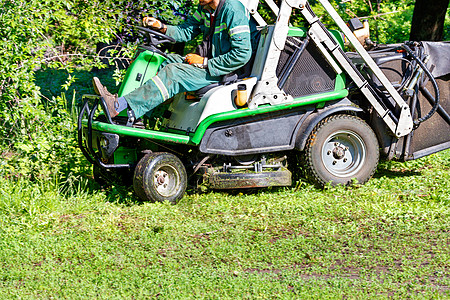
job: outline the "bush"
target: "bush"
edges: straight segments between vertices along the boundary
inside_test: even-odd
[[[105,68],[96,53],[97,43],[123,42],[125,49],[132,48],[135,37],[130,34],[130,26],[139,22],[144,15],[154,15],[168,22],[174,23],[179,22],[192,5],[186,5],[185,0],[168,1],[140,1],[136,2],[119,0],[96,1],[76,0],[30,0],[5,0],[0,8],[0,66],[0,146],[1,159],[0,174],[4,176],[25,176],[33,178],[64,170],[67,159],[70,155],[79,156],[74,139],[75,130],[73,118],[75,104],[82,94],[68,88],[78,80],[87,80],[87,92],[92,92],[89,75],[78,78],[82,71],[90,71],[94,66],[98,69]],[[58,86],[51,86],[51,93],[47,84],[42,92],[38,84],[43,82],[36,78],[36,72],[55,72],[51,70],[59,70],[56,77],[49,78],[54,82],[59,81]]]

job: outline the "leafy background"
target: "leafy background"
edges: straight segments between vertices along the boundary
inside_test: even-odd
[[[0,151],[2,158],[0,165],[0,174],[7,178],[27,177],[33,181],[39,178],[43,179],[53,176],[60,178],[67,178],[69,172],[78,174],[77,166],[85,164],[75,147],[74,134],[74,121],[81,96],[85,93],[92,93],[91,81],[92,75],[101,76],[112,90],[117,89],[113,78],[122,72],[137,42],[137,37],[131,26],[138,24],[143,16],[148,15],[156,16],[172,24],[182,21],[184,14],[188,13],[193,5],[178,1],[86,1],[82,0],[64,1],[40,1],[6,0],[0,8],[0,66],[2,71],[0,75]],[[117,48],[124,59],[115,59],[119,54]]]
[[[68,174],[85,164],[74,144],[74,119],[82,93],[92,93],[91,80],[92,75],[100,76],[111,89],[115,90],[129,58],[138,41],[132,27],[147,15],[155,16],[171,24],[177,24],[196,6],[195,2],[182,0],[170,1],[142,1],[32,0],[5,0],[0,8],[0,67],[0,151],[1,155],[0,174],[8,178],[26,177],[31,179],[46,178],[52,174],[64,180]],[[410,0],[381,1],[356,0],[332,2],[345,20],[356,16],[367,18],[371,22],[373,38],[381,43],[401,42],[408,39],[410,23],[414,2]],[[324,23],[332,23],[316,0],[310,2]],[[302,25],[302,18],[298,14],[293,16],[292,24]],[[259,12],[269,19],[273,17],[262,5]],[[126,59],[110,59],[119,56]],[[446,28],[450,23],[448,14]]]
[[[449,294],[450,266],[449,244],[450,158],[449,151],[407,163],[383,162],[371,182],[360,188],[337,187],[318,190],[301,180],[293,189],[261,190],[254,194],[212,193],[187,195],[179,205],[139,203],[128,190],[116,186],[105,192],[93,181],[91,168],[77,148],[75,119],[82,94],[93,93],[91,78],[97,75],[113,92],[138,41],[131,27],[146,15],[156,16],[169,23],[176,24],[195,6],[195,1],[179,0],[165,1],[3,0],[0,10],[0,187],[0,293],[5,298],[147,298],[151,297],[184,298],[189,294],[194,298],[226,298],[251,297],[319,298],[413,298],[423,294],[425,298],[440,298]],[[381,43],[401,42],[408,39],[413,0],[376,1],[332,1],[345,20],[356,16],[369,18],[374,39]],[[324,23],[331,23],[315,0],[310,2]],[[259,10],[267,19],[274,18],[262,5]],[[291,22],[301,26],[302,19],[296,14]],[[449,39],[450,15],[447,13],[446,34]]]

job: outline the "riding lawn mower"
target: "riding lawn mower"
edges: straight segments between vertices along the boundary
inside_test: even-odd
[[[188,185],[205,187],[211,189],[236,189],[278,186],[290,186],[302,171],[311,182],[319,186],[368,182],[376,170],[379,159],[413,160],[445,149],[450,148],[450,44],[443,42],[409,42],[391,45],[375,45],[359,33],[367,27],[357,20],[345,23],[327,0],[318,0],[338,26],[339,31],[329,30],[322,24],[306,0],[282,0],[279,7],[271,0],[265,0],[277,16],[276,24],[268,25],[257,12],[258,0],[241,0],[259,26],[259,43],[250,73],[246,77],[226,76],[227,80],[192,93],[180,93],[134,124],[127,124],[127,114],[112,119],[105,114],[106,104],[100,96],[86,95],[78,120],[78,138],[80,149],[93,166],[95,179],[117,184],[132,185],[137,196],[143,200],[176,203],[183,196]],[[156,74],[166,55],[159,49],[159,44],[175,42],[171,37],[144,27],[137,28],[148,37],[148,43],[140,46],[119,90],[119,96],[125,95],[143,84]],[[308,26],[304,28],[289,26],[289,17],[294,9],[302,14]],[[352,52],[343,52],[345,42],[350,44]]]

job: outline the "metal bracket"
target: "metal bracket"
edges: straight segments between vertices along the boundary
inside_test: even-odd
[[[260,44],[260,48],[267,49],[262,56],[256,59],[255,64],[257,66],[254,70],[252,77],[258,77],[258,82],[254,88],[248,104],[250,109],[255,108],[263,104],[269,104],[274,105],[286,102],[292,102],[293,98],[282,91],[278,86],[278,79],[276,75],[276,70],[281,53],[284,49],[289,30],[289,19],[292,12],[292,8],[306,2],[305,0],[291,0],[289,4],[286,0],[281,3],[278,13],[278,17],[275,26],[270,27],[264,38],[261,39]]]
[[[274,105],[293,101],[293,97],[284,93],[285,92],[281,91],[277,85],[278,79],[277,77],[271,78],[265,81],[259,81],[255,86],[254,91],[256,91],[252,96],[250,102],[249,100],[248,107],[251,109],[256,108],[260,105],[265,104],[269,104]]]

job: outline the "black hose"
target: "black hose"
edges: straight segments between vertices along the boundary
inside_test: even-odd
[[[400,44],[391,45],[377,46],[379,47],[375,49],[377,50],[372,50],[366,51],[370,54],[373,54],[387,52],[391,52],[392,50],[397,48],[400,47]],[[359,53],[357,52],[351,51],[353,52],[346,52],[349,54],[354,54],[359,55]]]
[[[412,71],[413,69],[413,67],[411,63],[412,62],[405,58],[391,58],[393,59],[389,59],[378,64],[379,67],[383,65],[384,64],[389,63],[393,61],[399,60],[400,61],[404,61],[408,63],[408,69],[412,70],[411,71],[411,73],[408,78],[406,78],[403,76],[402,75],[402,80],[399,87],[396,87],[396,90],[399,91],[403,89],[406,83],[413,75]]]
[[[435,95],[434,104],[431,109],[426,116],[423,117],[416,120],[414,120],[414,125],[418,125],[423,122],[429,119],[436,111],[439,106],[440,96],[439,88],[435,79],[431,73],[425,65],[414,53],[405,43],[402,47],[404,49],[408,52],[414,60],[416,60],[419,65],[430,79],[432,83],[435,90]]]

